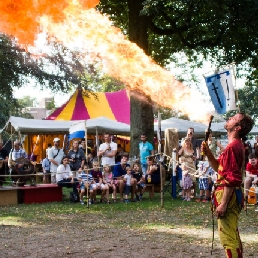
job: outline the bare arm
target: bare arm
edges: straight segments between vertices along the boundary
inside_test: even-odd
[[[178,151],[178,155],[181,156],[184,149],[183,147]]]
[[[53,159],[49,159],[49,161],[55,165],[58,165],[58,162]]]
[[[258,176],[252,174],[248,171],[246,171],[246,177],[250,177],[254,178]]]
[[[113,150],[109,153],[106,153],[105,156],[108,157],[114,157],[116,155],[117,151],[118,150]]]

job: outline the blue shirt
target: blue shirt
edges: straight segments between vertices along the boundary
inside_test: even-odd
[[[126,167],[131,167],[130,166],[130,164],[126,164],[126,166],[123,170],[123,167],[122,169],[121,162],[118,162],[114,167],[114,173],[113,173],[115,180],[117,177],[121,177],[121,176],[126,174]]]
[[[147,162],[146,157],[151,155],[151,151],[153,151],[153,147],[152,144],[147,141],[145,143],[141,142],[140,144],[139,142],[140,159],[140,162],[143,164],[147,164]]]
[[[50,171],[50,160],[49,162],[48,158],[44,158],[46,159],[43,159],[42,164],[42,168],[46,169],[44,170],[46,171]]]

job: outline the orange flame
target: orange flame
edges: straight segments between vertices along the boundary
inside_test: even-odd
[[[78,0],[69,1],[59,0],[52,1],[42,0],[21,0],[17,4],[10,0],[1,0],[0,9],[1,20],[0,27],[5,33],[13,35],[19,38],[19,42],[25,44],[32,43],[40,27],[42,29],[59,41],[67,47],[77,44],[84,47],[81,51],[82,56],[89,52],[102,59],[107,73],[112,76],[121,80],[127,85],[130,90],[139,90],[150,96],[154,102],[165,107],[174,107],[189,115],[193,119],[197,119],[204,118],[207,108],[205,101],[202,98],[200,92],[196,92],[191,90],[175,79],[173,75],[153,62],[137,45],[126,40],[124,36],[119,29],[114,27],[109,19],[93,9],[88,9],[98,4],[97,0],[88,1]],[[13,20],[17,20],[16,25]]]

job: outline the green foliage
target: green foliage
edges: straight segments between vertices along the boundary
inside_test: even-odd
[[[47,101],[46,105],[46,109],[49,110],[54,110],[56,107],[55,103],[54,98],[52,98],[48,101]]]
[[[36,97],[35,99],[35,97],[25,96],[23,97],[18,99],[18,103],[20,106],[25,108],[26,107],[31,107],[35,106]]]

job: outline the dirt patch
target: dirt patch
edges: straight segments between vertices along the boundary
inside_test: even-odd
[[[21,219],[14,225],[8,224],[3,220],[0,226],[0,249],[2,258],[9,257],[95,257],[144,257],[148,258],[157,257],[210,257],[212,231],[211,223],[207,219],[207,214],[199,215],[200,222],[198,226],[191,225],[193,217],[185,216],[187,217],[177,216],[177,211],[167,210],[124,210],[113,212],[102,214],[97,211],[84,209],[86,210],[74,212],[70,214],[61,214],[57,215],[53,213],[39,214],[33,219]],[[250,227],[245,227],[244,221],[241,229],[245,253],[245,257],[256,257],[258,251],[256,229],[250,231]],[[225,256],[218,239],[216,231],[215,236],[213,258],[220,258]]]

